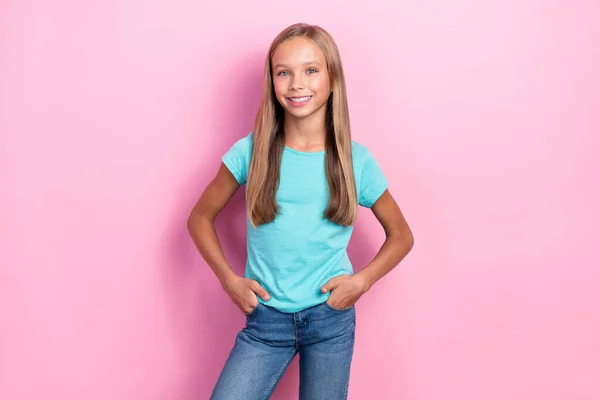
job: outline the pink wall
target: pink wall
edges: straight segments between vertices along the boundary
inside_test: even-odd
[[[355,139],[369,146],[380,161],[417,240],[411,255],[357,303],[357,340],[350,387],[350,399],[459,400],[561,400],[600,399],[600,265],[598,243],[600,162],[592,154],[599,150],[600,64],[600,4],[595,1],[460,1],[282,2],[58,1],[7,0],[0,14],[0,170],[1,174],[0,345],[0,400],[206,400],[244,319],[195,250],[184,226],[189,210],[217,168],[221,154],[250,128],[258,102],[263,56],[274,35],[292,22],[305,21],[325,26],[337,40],[345,65]],[[219,222],[222,241],[234,268],[243,273],[244,249],[243,197],[240,191]],[[373,217],[364,209],[349,251],[358,270],[374,255],[384,235]],[[297,395],[297,359],[284,376],[274,399],[292,399]]]

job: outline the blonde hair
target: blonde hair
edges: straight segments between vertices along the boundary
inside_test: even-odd
[[[280,168],[284,145],[284,110],[277,100],[274,92],[271,60],[279,45],[292,38],[303,37],[313,42],[324,54],[331,83],[332,91],[327,101],[326,120],[327,135],[326,140],[326,158],[325,167],[330,197],[324,216],[332,222],[345,226],[352,225],[356,219],[358,204],[352,161],[352,144],[345,82],[342,64],[338,49],[331,35],[319,26],[298,23],[290,26],[282,31],[272,42],[267,55],[264,68],[263,93],[261,105],[256,116],[253,134],[253,151],[249,169],[246,195],[249,220],[254,227],[273,221],[279,212],[276,197],[280,175]]]

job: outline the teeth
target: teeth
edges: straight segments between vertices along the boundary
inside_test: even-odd
[[[311,97],[309,96],[305,96],[307,97],[297,98],[291,98],[289,99],[293,102],[302,102],[307,100]]]

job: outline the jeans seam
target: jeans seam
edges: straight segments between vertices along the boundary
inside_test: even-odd
[[[275,385],[281,376],[284,370],[295,355],[297,353],[293,352],[289,358],[284,362],[280,369],[274,377],[272,381],[269,385],[268,389],[264,398],[266,400],[268,400],[269,395],[273,389]]]
[[[343,400],[346,400],[347,398],[349,389],[350,373],[348,373],[346,384],[346,386]],[[350,364],[351,366],[354,350],[355,335],[356,336],[355,330],[354,330],[351,335],[352,339],[351,338],[353,345],[352,351],[350,357]]]

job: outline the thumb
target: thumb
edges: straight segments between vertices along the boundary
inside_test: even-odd
[[[339,285],[339,280],[335,277],[331,279],[324,285],[323,285],[321,289],[323,293],[326,293],[335,288]]]
[[[269,294],[257,281],[253,281],[250,286],[250,289],[256,293],[259,296],[265,300],[269,300],[270,299],[270,295]]]

